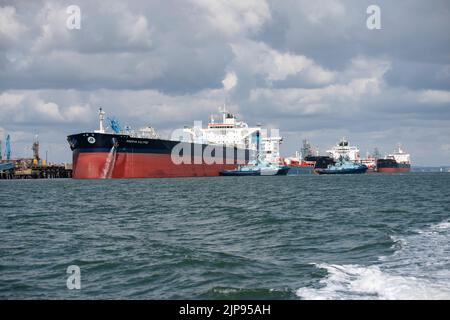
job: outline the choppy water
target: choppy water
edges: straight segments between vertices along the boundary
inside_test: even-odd
[[[411,173],[395,175],[248,177],[78,181],[72,180],[0,181],[0,298],[55,298],[222,299],[428,299],[450,299],[450,174]],[[78,265],[81,269],[81,290],[68,290],[66,285],[68,265]]]

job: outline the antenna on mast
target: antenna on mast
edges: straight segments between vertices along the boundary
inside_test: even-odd
[[[223,123],[227,122],[225,121],[227,113],[226,108],[226,104],[224,103],[221,109],[219,106],[219,110],[222,114],[223,119],[222,123]]]

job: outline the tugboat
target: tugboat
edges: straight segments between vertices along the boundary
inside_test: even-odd
[[[244,166],[240,166],[235,170],[225,170],[218,172],[222,176],[264,176],[283,175],[287,175],[290,168],[287,166],[281,166],[263,162],[256,162],[258,163],[251,164]]]
[[[350,160],[348,156],[341,156],[334,165],[330,165],[329,164],[327,168],[320,169],[316,169],[315,172],[319,174],[362,174],[366,172],[368,168],[366,165],[362,164],[355,163],[351,161]]]
[[[283,175],[287,175],[290,168],[287,166],[283,166],[278,164],[274,164],[262,159],[261,160],[260,147],[260,134],[257,130],[256,135],[256,142],[257,148],[256,159],[250,162],[246,165],[239,166],[234,170],[223,170],[219,172],[219,176],[266,176]]]

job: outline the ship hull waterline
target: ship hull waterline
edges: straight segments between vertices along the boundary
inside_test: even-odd
[[[274,176],[287,175],[289,168],[287,167],[281,167],[283,168],[264,170],[266,169],[245,170],[224,170],[219,173],[222,176]]]
[[[320,175],[328,175],[347,174],[365,174],[367,170],[367,166],[366,168],[350,169],[333,170],[325,169],[316,169],[315,172]]]
[[[407,173],[411,171],[409,167],[397,168],[389,168],[385,167],[383,168],[378,168],[377,171],[379,173]]]

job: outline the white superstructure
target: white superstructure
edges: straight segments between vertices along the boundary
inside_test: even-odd
[[[207,128],[202,128],[202,121],[195,122],[193,127],[184,129],[191,137],[192,142],[199,143],[219,145],[223,145],[233,147],[251,149],[256,149],[256,144],[251,140],[251,136],[262,129],[259,127],[249,127],[248,124],[242,121],[238,121],[236,117],[224,107],[221,111],[222,115],[222,121],[217,123],[212,116]]]
[[[393,154],[389,154],[386,158],[390,159],[394,159],[397,163],[404,164],[410,164],[411,162],[410,158],[410,154],[407,153],[403,151],[400,144],[398,144],[396,149]]]
[[[350,161],[359,162],[360,160],[360,151],[357,147],[353,146],[350,146],[348,140],[344,138],[342,138],[340,142],[335,146],[331,149],[326,151],[328,152],[333,159],[337,160],[341,157],[348,157]]]
[[[281,136],[267,136],[266,130],[262,129],[259,125],[255,127],[249,127],[246,122],[238,120],[234,114],[226,110],[225,106],[221,109],[222,117],[221,122],[216,122],[212,115],[207,127],[204,129],[201,122],[194,122],[194,126],[189,128],[184,128],[184,132],[188,132],[191,142],[216,145],[221,145],[243,149],[257,150],[257,141],[256,136],[258,132],[260,136],[260,150],[261,156],[266,162],[273,163],[278,163],[280,158],[279,150],[279,146],[282,140]]]
[[[125,129],[124,133],[128,134],[131,137],[138,138],[155,139],[159,139],[160,137],[159,135],[153,127],[149,126],[145,127],[143,127],[136,130],[132,130],[131,128],[127,127]]]
[[[282,137],[278,136],[272,136],[268,137],[263,137],[261,140],[262,150],[261,150],[265,161],[272,164],[277,164],[281,163],[280,152],[280,145],[282,141]]]

